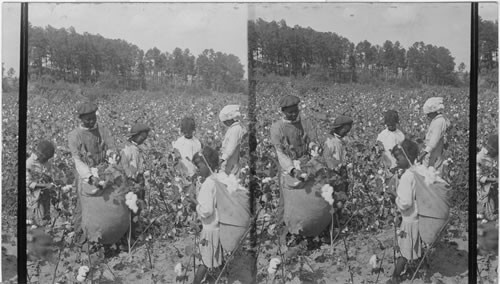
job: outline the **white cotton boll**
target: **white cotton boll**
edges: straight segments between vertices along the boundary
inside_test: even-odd
[[[300,178],[305,179],[307,179],[308,175],[307,173],[302,173],[300,176]]]
[[[126,196],[126,202],[125,202],[129,209],[133,211],[135,213],[137,213],[138,209],[137,203],[137,196],[135,193],[131,192],[128,192]]]
[[[83,275],[78,275],[76,278],[77,281],[80,282],[85,282],[86,281],[86,277],[82,276]]]
[[[182,263],[177,263],[177,264],[174,269],[175,272],[177,276],[183,276],[184,274],[184,269]]]
[[[88,266],[81,266],[79,269],[78,273],[81,275],[87,275],[87,274],[90,270]]]
[[[277,270],[279,266],[281,263],[281,259],[279,258],[272,258],[270,261],[269,268],[271,268],[275,270]]]
[[[176,181],[174,182],[180,182],[181,180],[181,178],[177,177],[176,176],[174,180]]]
[[[274,275],[275,274],[277,270],[270,267],[267,269],[268,274],[270,275]]]
[[[328,184],[325,184],[321,189],[322,193],[321,195],[325,201],[326,201],[332,206],[334,202],[333,196],[333,187]]]
[[[262,183],[266,184],[270,182],[272,179],[273,178],[267,177],[263,179],[262,182]]]
[[[379,175],[382,175],[383,174],[383,170],[381,169],[379,169],[378,172]]]
[[[348,163],[350,164],[347,164],[347,169],[352,169],[353,168],[353,164],[352,163]]]
[[[377,255],[374,255],[370,258],[369,263],[373,269],[378,268],[379,264],[379,261]]]
[[[72,185],[66,185],[61,188],[64,193],[65,193],[69,192],[72,188]]]
[[[90,168],[91,172],[91,174],[92,176],[97,178],[99,177],[98,173],[98,169],[96,168]]]

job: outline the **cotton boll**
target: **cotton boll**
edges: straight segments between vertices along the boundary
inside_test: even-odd
[[[126,204],[129,208],[131,210],[135,213],[137,213],[138,209],[137,202],[137,196],[135,193],[131,192],[130,192],[125,196],[126,198]]]
[[[83,275],[78,275],[76,278],[77,281],[80,282],[85,282],[86,281],[86,277],[82,276]]]
[[[281,263],[281,259],[279,258],[274,258],[270,260],[269,268],[268,269],[268,273],[270,269],[274,269],[272,270],[276,271]]]
[[[378,268],[379,264],[379,261],[377,255],[374,255],[370,258],[369,263],[373,269]]]
[[[186,273],[184,273],[184,269],[182,263],[177,263],[177,264],[174,269],[175,272],[177,276],[182,276]]]
[[[276,273],[276,269],[274,269],[270,267],[267,269],[269,275],[274,275]]]
[[[90,270],[88,266],[81,266],[78,271],[78,274],[84,276],[85,278]]]

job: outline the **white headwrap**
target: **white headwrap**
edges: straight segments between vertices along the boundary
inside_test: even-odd
[[[227,105],[220,111],[219,116],[220,121],[224,122],[225,121],[239,117],[241,115],[239,109],[240,106],[238,105]]]
[[[423,110],[425,114],[428,114],[433,112],[440,111],[444,110],[443,98],[441,97],[432,97],[427,100],[423,106]]]

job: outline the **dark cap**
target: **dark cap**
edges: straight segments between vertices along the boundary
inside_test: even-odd
[[[283,97],[280,101],[280,108],[285,108],[297,105],[300,103],[300,99],[298,97],[291,95],[290,95]]]
[[[134,136],[142,132],[148,132],[150,131],[150,127],[143,123],[137,123],[131,127],[130,132],[130,136]]]
[[[353,121],[350,117],[346,116],[340,116],[335,119],[333,126],[334,129],[341,127],[344,125],[351,124],[353,123]]]
[[[77,107],[77,113],[78,115],[82,115],[96,112],[98,108],[96,104],[90,102],[86,102],[81,104]]]

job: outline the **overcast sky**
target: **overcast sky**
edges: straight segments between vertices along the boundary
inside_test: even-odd
[[[399,41],[406,49],[418,41],[448,48],[455,59],[456,67],[463,61],[467,66],[467,70],[470,63],[470,23],[471,7],[470,3],[333,3],[301,4],[294,3],[290,4],[254,4],[249,9],[250,18],[261,18],[267,21],[284,19],[289,27],[295,26],[310,27],[316,31],[327,32],[334,32],[356,44],[364,40],[382,46],[386,40]],[[482,19],[496,20],[498,9],[496,4],[481,3],[479,12]]]
[[[151,48],[156,47],[163,52],[167,51],[171,53],[177,47],[183,49],[188,48],[197,57],[203,50],[212,48],[213,50],[236,55],[244,66],[245,72],[247,68],[247,17],[248,13],[246,4],[208,4],[170,3],[110,3],[106,4],[88,3],[84,4],[64,3],[30,3],[28,9],[29,20],[32,25],[44,27],[50,25],[56,28],[68,28],[72,25],[80,35],[85,32],[93,34],[98,33],[107,38],[125,40],[146,51]],[[20,12],[20,3],[3,3],[2,16],[2,60],[5,64],[6,69],[13,67],[17,71],[19,66]]]
[[[188,48],[197,56],[208,47],[218,51],[235,54],[247,69],[247,19],[260,17],[268,21],[285,19],[289,26],[298,25],[312,28],[318,31],[331,31],[347,38],[356,44],[365,39],[374,44],[382,45],[385,40],[398,41],[406,48],[419,41],[448,48],[451,52],[457,66],[461,61],[470,66],[470,3],[367,3],[267,4],[255,4],[248,10],[246,4],[169,4],[153,3],[123,4],[119,3],[105,4],[85,4],[61,3],[57,4],[31,3],[29,7],[29,20],[34,25],[43,27],[50,25],[56,28],[73,26],[78,33],[88,32],[94,34],[98,33],[107,38],[120,38],[136,45],[145,51],[155,46],[162,51],[172,52],[175,47]],[[2,3],[2,61],[7,69],[13,66],[18,76],[19,56],[19,43],[20,3]],[[498,20],[498,4],[479,3],[479,13],[483,19]]]

